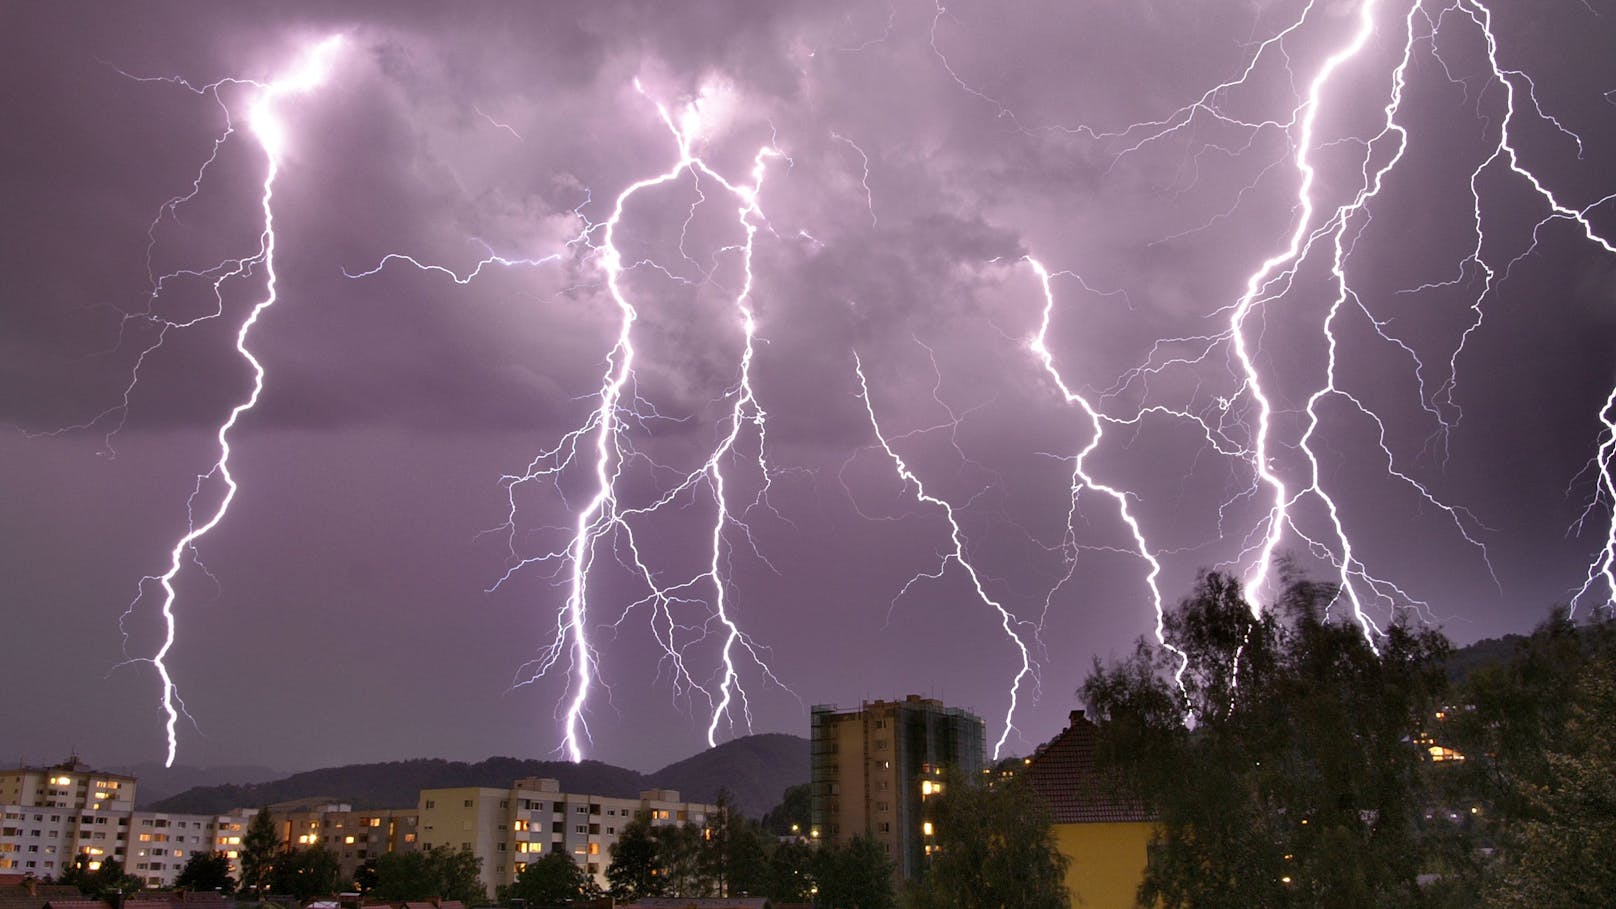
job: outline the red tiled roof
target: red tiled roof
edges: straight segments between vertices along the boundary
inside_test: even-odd
[[[1070,727],[1061,733],[1032,758],[1024,773],[1035,792],[1049,806],[1054,823],[1098,823],[1141,822],[1154,820],[1154,814],[1143,803],[1120,792],[1114,781],[1099,767],[1096,755],[1097,726],[1083,716],[1083,711],[1072,711]]]

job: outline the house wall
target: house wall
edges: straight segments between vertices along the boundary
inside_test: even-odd
[[[1071,905],[1076,909],[1132,909],[1147,864],[1148,846],[1155,825],[1147,822],[1121,823],[1077,823],[1055,824],[1053,828],[1058,848],[1070,861],[1066,881]]]

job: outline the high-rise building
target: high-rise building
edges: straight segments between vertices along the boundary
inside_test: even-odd
[[[880,843],[895,863],[895,873],[901,880],[917,877],[931,846],[932,822],[926,809],[927,800],[941,793],[948,772],[974,777],[984,768],[985,725],[980,718],[962,709],[947,707],[937,700],[910,695],[904,701],[868,701],[855,711],[820,705],[812,708],[810,837],[841,843],[861,835]]]

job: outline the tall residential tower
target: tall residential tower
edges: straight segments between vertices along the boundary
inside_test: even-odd
[[[868,701],[856,710],[840,710],[831,706],[815,706],[812,711],[811,749],[812,767],[810,836],[832,842],[844,842],[861,835],[879,842],[895,863],[898,879],[916,878],[931,847],[932,821],[926,807],[927,799],[942,792],[944,776],[951,771],[967,777],[979,774],[984,766],[985,725],[980,718],[964,710],[946,707],[938,700],[911,695],[902,701]]]

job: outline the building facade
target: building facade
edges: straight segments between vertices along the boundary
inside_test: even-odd
[[[127,873],[140,877],[151,887],[171,887],[186,863],[195,855],[221,850],[232,860],[233,872],[244,824],[240,817],[135,811],[136,778],[96,771],[84,766],[75,756],[55,766],[0,771],[0,871],[31,873],[40,878],[58,878],[82,855],[93,870],[108,859],[117,860]]]
[[[354,810],[351,804],[326,797],[313,797],[268,805],[267,810],[282,844],[287,848],[301,848],[313,845],[327,849],[337,856],[341,881],[352,881],[362,864],[391,852],[410,852],[418,850],[418,812],[414,808]]]
[[[980,718],[964,710],[947,707],[937,700],[911,695],[903,700],[866,702],[856,711],[820,705],[812,709],[811,744],[810,837],[840,843],[862,835],[880,844],[896,864],[895,873],[901,881],[918,876],[931,846],[931,821],[925,807],[928,799],[941,793],[947,773],[974,776],[984,768],[985,725]]]
[[[420,845],[423,849],[438,846],[469,850],[482,860],[482,879],[492,896],[498,887],[512,884],[529,863],[550,852],[567,854],[605,889],[605,872],[610,863],[610,848],[638,811],[646,810],[653,826],[704,823],[718,809],[714,805],[681,801],[676,790],[645,790],[637,799],[562,792],[558,780],[546,778],[518,779],[510,789],[475,787],[421,790],[418,808]]]

